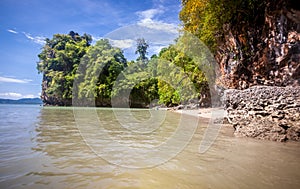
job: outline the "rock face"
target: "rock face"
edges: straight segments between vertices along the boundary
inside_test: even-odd
[[[267,0],[261,2],[261,5],[257,5],[257,9],[254,13],[253,19],[236,23],[227,24],[223,26],[224,34],[223,41],[218,45],[218,49],[215,56],[220,65],[222,77],[221,81],[226,88],[245,89],[255,85],[281,86],[300,85],[300,11],[299,2],[291,0]]]
[[[284,141],[289,140],[296,141],[300,141],[300,87],[280,87],[256,86],[245,90],[230,89],[225,91],[225,108],[227,111],[227,119],[235,127],[235,136],[243,136],[276,141]]]
[[[225,107],[228,113],[227,117],[229,122],[233,124],[236,136],[244,136],[279,141],[284,141],[289,140],[300,141],[300,11],[299,2],[292,0],[267,0],[255,5],[255,12],[251,15],[251,19],[242,19],[237,16],[236,21],[223,26],[224,34],[223,40],[219,43],[217,52],[215,56],[220,66],[222,76],[220,80],[221,84],[226,88],[232,88],[225,91]]]
[[[51,80],[44,74],[43,77],[42,85],[42,89],[41,96],[40,96],[43,102],[44,106],[49,106],[47,105],[54,106],[71,106],[72,104],[72,99],[62,99],[61,97],[53,95],[54,96],[49,96],[46,91],[49,87],[49,84]]]

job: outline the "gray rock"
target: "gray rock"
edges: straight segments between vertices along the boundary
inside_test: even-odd
[[[235,129],[235,135],[239,136],[278,141],[288,141],[286,140],[300,141],[300,86],[296,87],[286,87],[264,86],[256,86],[243,90],[234,90],[236,89],[225,90],[224,95],[224,103],[227,114],[227,120],[232,124]]]

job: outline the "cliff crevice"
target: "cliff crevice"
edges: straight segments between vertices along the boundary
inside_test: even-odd
[[[300,8],[292,1],[288,1],[276,0],[274,1],[268,1],[257,8],[255,13],[251,20],[236,23],[235,22],[224,24],[223,31],[224,35],[223,40],[219,42],[219,47],[216,53],[216,58],[220,65],[222,78],[221,81],[226,88],[245,89],[255,85],[282,86],[300,86]]]

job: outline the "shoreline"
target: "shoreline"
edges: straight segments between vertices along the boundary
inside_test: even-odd
[[[195,118],[197,118],[201,121],[208,122],[206,121],[213,123],[214,125],[218,125],[221,127],[220,128],[219,132],[224,136],[231,137],[235,137],[234,133],[235,131],[234,126],[229,123],[228,122],[226,118],[227,114],[225,110],[221,107],[217,107],[219,108],[204,108],[189,110],[190,109],[185,109],[177,110],[169,109],[167,110],[181,115],[186,115],[191,116]]]
[[[208,118],[208,119],[212,118],[213,115],[214,119],[221,119],[226,117],[226,112],[222,107],[218,107],[216,108],[208,108],[190,109],[186,109],[174,110],[170,109],[167,111],[170,111],[181,114],[189,115],[194,117],[203,118]]]

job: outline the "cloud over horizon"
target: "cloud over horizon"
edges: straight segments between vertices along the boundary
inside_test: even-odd
[[[29,98],[36,98],[39,96],[31,94],[24,95],[20,93],[12,92],[7,92],[5,93],[0,93],[0,98],[13,99]]]

